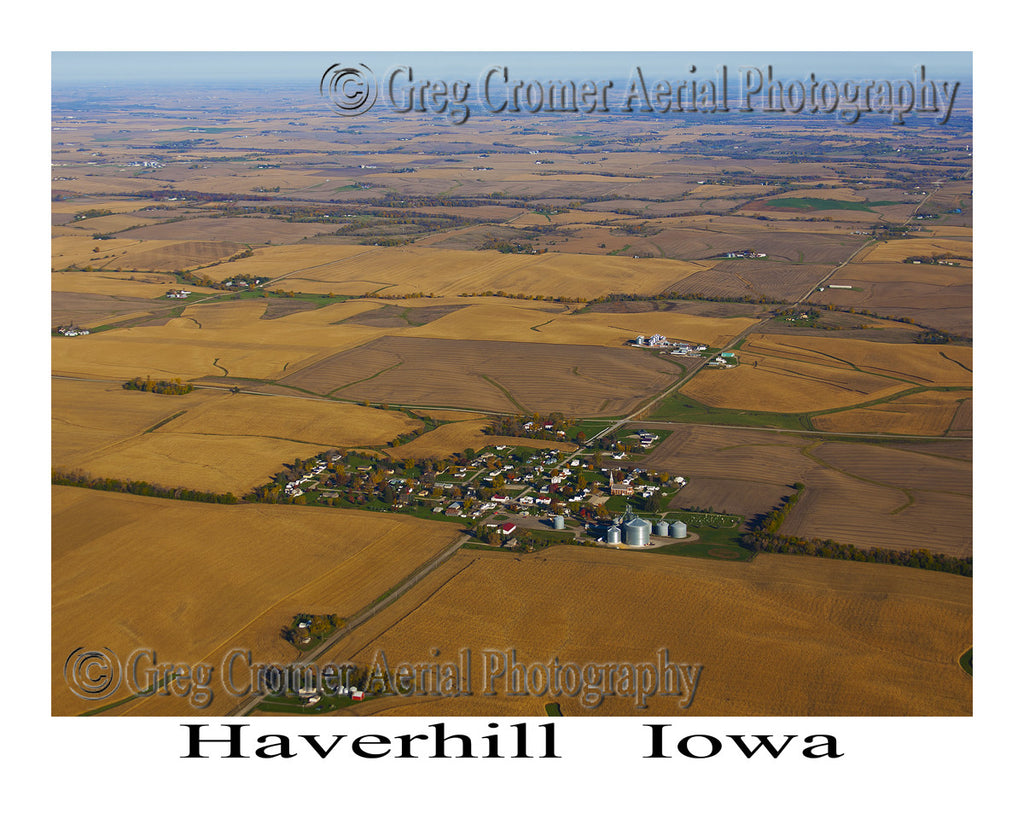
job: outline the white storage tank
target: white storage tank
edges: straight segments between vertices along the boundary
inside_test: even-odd
[[[552,519],[553,528],[556,530],[561,530],[565,528],[564,519],[563,515],[555,515]]]
[[[669,528],[671,538],[679,539],[687,537],[687,527],[685,523],[680,521],[674,521]]]

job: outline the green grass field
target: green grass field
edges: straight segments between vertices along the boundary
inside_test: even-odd
[[[715,424],[796,430],[814,431],[809,415],[802,413],[777,413],[712,407],[678,393],[669,396],[650,412],[649,419],[653,421],[662,420],[690,423]]]
[[[804,197],[784,198],[768,200],[764,200],[756,204],[782,208],[791,208],[803,210],[851,210],[872,212],[872,207],[891,205],[899,203],[888,201],[880,201],[862,202]]]

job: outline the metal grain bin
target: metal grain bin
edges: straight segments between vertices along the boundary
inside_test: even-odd
[[[619,528],[613,525],[608,527],[605,536],[605,542],[608,544],[617,544],[621,543],[621,534]]]
[[[552,519],[553,528],[556,530],[561,530],[565,528],[564,519],[563,515],[555,515]]]
[[[670,537],[678,539],[685,538],[687,535],[687,527],[685,523],[680,521],[674,521],[670,527]]]
[[[661,520],[654,525],[654,534],[660,537],[665,537],[669,536],[669,525],[667,521]]]
[[[623,524],[623,538],[625,545],[635,547],[650,545],[651,525],[649,522],[638,517],[634,517],[627,522]]]

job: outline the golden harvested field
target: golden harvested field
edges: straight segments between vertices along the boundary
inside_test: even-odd
[[[244,429],[235,435],[207,435],[199,433],[154,433],[128,439],[96,453],[75,458],[75,466],[96,477],[142,480],[169,488],[181,487],[217,493],[231,492],[238,496],[263,483],[297,458],[306,459],[325,449],[324,444],[309,444],[273,438],[246,436]]]
[[[420,424],[404,414],[349,404],[296,397],[259,396],[200,390],[178,397],[131,391],[112,385],[57,380],[53,382],[52,465],[66,469],[80,469],[94,476],[144,480],[170,487],[181,486],[209,491],[242,493],[263,482],[297,457],[305,458],[331,447],[383,444],[398,435],[419,428]]]
[[[490,299],[474,303],[421,327],[408,329],[401,335],[428,338],[467,339],[558,344],[580,344],[619,348],[640,334],[648,336],[659,331],[668,338],[720,346],[756,321],[746,318],[708,318],[667,311],[653,311],[623,314],[592,312],[573,314],[567,309],[561,310],[535,306],[530,302]]]
[[[98,268],[104,265],[120,266],[116,263],[111,263],[111,253],[117,261],[126,258],[129,251],[134,251],[141,244],[136,240],[117,238],[102,241],[76,233],[69,235],[51,237],[51,267],[56,270],[61,270],[71,265],[76,265],[80,267],[90,266]]]
[[[900,262],[857,262],[846,265],[838,275],[830,279],[830,283],[841,284],[898,284],[902,286],[915,285],[936,288],[950,288],[972,284],[973,276],[971,262],[958,260],[961,266],[921,264],[904,264]],[[833,296],[842,295],[834,292],[822,292],[821,296]]]
[[[169,288],[176,287],[176,280],[171,274],[104,271],[89,272],[75,271],[51,272],[51,290],[56,293],[75,293],[119,297],[153,299],[161,299]],[[152,304],[151,309],[172,309],[174,305],[171,300],[163,299]],[[191,289],[196,293],[211,293],[215,291],[197,287]]]
[[[964,259],[954,259],[964,265],[970,265],[973,254],[973,242],[960,240],[936,238],[910,239],[881,242],[873,246],[857,260],[862,263],[893,262],[902,262],[905,258],[913,256],[927,256],[950,253],[965,257]],[[916,267],[924,265],[912,265]]]
[[[332,658],[371,664],[381,651],[390,665],[454,660],[462,648],[472,651],[472,697],[398,697],[353,708],[353,712],[392,715],[544,715],[544,703],[557,699],[566,715],[695,716],[754,715],[969,715],[972,709],[971,680],[957,667],[958,656],[972,644],[971,580],[923,570],[778,555],[760,555],[752,565],[556,545],[537,555],[520,557],[463,551],[440,572],[374,621],[346,638]],[[678,696],[651,696],[646,710],[637,710],[631,698],[609,697],[595,710],[582,705],[581,695],[512,696],[499,678],[495,696],[484,697],[484,651],[515,649],[517,662],[547,664],[557,657],[560,665],[617,662],[656,663],[658,650],[667,649],[670,660],[703,666],[690,709],[680,711]]]
[[[75,715],[94,706],[70,694],[62,678],[63,661],[76,646],[107,646],[123,661],[136,649],[152,648],[160,662],[213,663],[218,682],[221,661],[232,649],[251,649],[254,662],[280,662],[295,659],[297,652],[278,636],[297,612],[352,614],[395,585],[457,537],[458,527],[404,516],[262,505],[225,506],[131,496],[67,487],[52,488],[52,713]],[[112,712],[138,715],[193,715],[199,712],[175,696],[137,700]],[[225,714],[236,701],[215,684],[213,703],[201,714]]]
[[[751,334],[739,352],[740,367],[729,370],[704,370],[684,387],[683,393],[710,406],[780,412],[805,412],[837,408],[879,399],[914,386],[971,386],[972,348],[943,345],[889,344],[851,339],[835,339],[824,337]]]
[[[812,421],[814,428],[829,432],[881,433],[907,435],[937,435],[971,433],[971,417],[968,411],[966,417],[959,411],[962,404],[971,402],[970,393],[952,392],[925,392],[897,398],[879,405],[816,416]],[[954,419],[961,419],[954,426]]]
[[[51,384],[51,459],[53,465],[74,468],[79,466],[78,459],[134,436],[181,411],[196,408],[215,396],[211,392],[199,391],[180,396],[167,396],[122,389],[119,385],[52,379]]]
[[[705,369],[683,387],[682,393],[710,406],[761,411],[795,413],[835,408],[881,398],[906,388],[904,384],[879,376],[850,369],[759,355],[743,350],[740,354],[740,367],[729,370]]]
[[[308,363],[325,354],[359,344],[382,335],[387,330],[350,324],[333,324],[362,310],[371,309],[373,305],[337,303],[318,310],[297,313],[269,321],[261,320],[267,307],[262,299],[188,306],[181,317],[172,319],[164,325],[113,330],[83,338],[54,338],[52,344],[52,369],[57,373],[109,378],[126,378],[148,374],[155,378],[180,377],[184,380],[225,375],[247,378],[275,378],[301,364]]]
[[[842,368],[856,368],[885,376],[912,381],[925,386],[970,386],[972,382],[972,368],[973,351],[972,347],[944,345],[906,344],[887,344],[851,339],[832,339],[825,337],[752,334],[741,349],[766,356],[826,364]]]
[[[184,433],[212,436],[218,435],[264,437],[321,445],[328,447],[367,445],[373,446],[387,442],[397,436],[421,428],[421,423],[404,414],[346,403],[287,397],[219,394],[196,409],[189,411],[160,428],[155,434]]]
[[[421,292],[448,295],[502,291],[517,293],[590,298],[613,292],[659,291],[705,265],[668,259],[639,259],[606,256],[600,257],[554,253],[542,254],[503,254],[497,251],[463,251],[413,247],[375,247],[331,245],[256,248],[253,257],[219,266],[217,271],[225,277],[238,273],[278,276],[289,273],[277,286],[304,292],[360,295],[378,293],[390,295]]]

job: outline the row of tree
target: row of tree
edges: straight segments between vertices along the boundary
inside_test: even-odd
[[[803,538],[759,531],[746,533],[741,536],[741,545],[754,552],[762,552],[805,555],[862,562],[898,565],[951,573],[971,577],[973,572],[972,558],[959,558],[923,549],[897,551],[875,547],[865,549],[827,539]]]
[[[80,470],[65,471],[59,468],[51,471],[51,484],[64,485],[145,496],[223,504],[235,504],[239,502],[237,497],[232,493],[217,493],[180,487],[170,488],[144,481],[113,478],[94,477]]]

